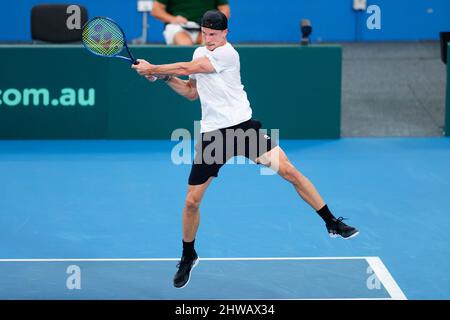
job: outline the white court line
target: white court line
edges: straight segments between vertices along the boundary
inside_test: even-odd
[[[83,262],[83,261],[90,262],[109,262],[122,261],[127,262],[138,261],[179,261],[181,258],[72,258],[74,259],[68,258],[52,258],[50,259],[0,259],[0,262],[70,262],[74,261]],[[281,260],[367,260],[370,258],[379,258],[377,257],[243,257],[241,258],[200,258],[199,261],[248,261]]]
[[[267,299],[263,298],[256,298],[236,299],[207,299],[210,300],[220,300],[218,301],[225,300],[238,300],[243,301],[250,300],[254,300],[269,301],[273,300],[280,301],[301,301],[305,300],[307,301],[324,300],[328,301],[345,300],[394,300],[390,297],[388,298],[299,298],[275,299],[271,298]]]
[[[398,300],[407,300],[405,295],[396,282],[388,270],[379,257],[368,257],[366,260],[371,268],[388,292],[393,299]]]

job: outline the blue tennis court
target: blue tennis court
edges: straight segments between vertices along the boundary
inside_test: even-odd
[[[122,299],[180,299],[184,300],[207,299],[244,299],[248,300],[277,299],[405,299],[404,295],[378,257],[322,258],[202,258],[192,282],[184,290],[175,290],[169,280],[172,276],[175,259],[84,259],[67,260],[63,259],[37,260],[3,260],[0,266],[1,273],[8,276],[3,279],[0,294],[0,299]]]
[[[170,160],[175,141],[0,141],[0,238],[0,299],[405,299],[449,299],[450,295],[448,214],[450,182],[450,140],[443,138],[343,138],[339,140],[285,140],[280,143],[290,159],[315,185],[337,215],[348,217],[361,233],[352,240],[330,239],[322,221],[298,196],[293,188],[277,175],[261,175],[259,165],[226,165],[207,191],[201,207],[201,223],[196,242],[200,260],[188,286],[182,290],[173,289],[172,282],[181,247],[181,215],[190,165],[176,165]],[[79,287],[69,287],[74,275],[78,275]]]

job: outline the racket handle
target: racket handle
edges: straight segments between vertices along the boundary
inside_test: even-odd
[[[134,66],[135,65],[138,65],[139,63],[140,62],[136,60],[132,62]]]

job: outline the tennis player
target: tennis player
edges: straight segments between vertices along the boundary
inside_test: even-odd
[[[311,206],[324,221],[328,232],[333,237],[341,237],[347,239],[355,236],[359,233],[357,229],[345,224],[342,217],[336,219],[310,180],[297,170],[277,143],[269,136],[261,132],[261,122],[252,119],[252,110],[240,79],[240,61],[239,54],[227,40],[228,22],[224,14],[216,10],[212,10],[205,13],[202,20],[202,33],[205,45],[197,48],[194,52],[192,61],[161,65],[154,65],[142,59],[139,64],[131,66],[141,75],[150,78],[156,76],[163,80],[177,93],[190,100],[200,99],[202,111],[201,133],[196,146],[196,154],[189,177],[187,194],[183,210],[183,252],[173,283],[176,288],[183,288],[189,281],[192,268],[198,263],[198,256],[194,248],[195,239],[200,219],[200,204],[207,188],[225,162],[233,156],[242,155],[257,163],[274,169],[279,175],[292,184],[299,196]],[[207,161],[206,151],[212,149],[207,147],[220,141],[223,147],[221,156],[220,148],[213,148],[217,154],[211,153],[216,161]],[[189,80],[182,80],[176,76],[189,76]],[[230,131],[236,133],[232,137]]]

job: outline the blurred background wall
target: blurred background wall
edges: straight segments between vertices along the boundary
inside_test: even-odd
[[[421,40],[439,40],[439,31],[450,28],[450,0],[367,0],[368,5],[374,4],[382,7],[382,30],[368,30],[365,25],[368,16],[366,12],[352,10],[353,0],[292,0],[276,3],[272,0],[230,0],[232,15],[230,22],[230,41],[235,43],[264,42],[298,42],[300,33],[299,27],[300,19],[304,17],[311,20],[314,28],[311,41],[335,42],[348,41],[398,41]],[[18,41],[22,42],[31,41],[30,32],[30,13],[32,6],[41,3],[64,3],[65,1],[48,0],[44,1],[34,0],[2,0],[0,14],[0,41]],[[137,0],[98,0],[94,1],[84,0],[68,2],[86,6],[90,17],[99,15],[108,16],[116,20],[124,28],[130,39],[137,38],[141,33],[141,15],[137,10]],[[148,42],[163,43],[162,33],[163,24],[151,17],[149,21],[150,27],[148,34]]]

